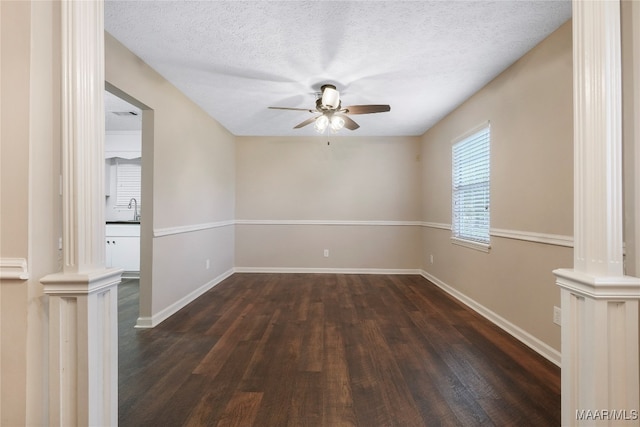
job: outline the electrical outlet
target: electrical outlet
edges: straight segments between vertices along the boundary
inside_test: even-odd
[[[553,315],[553,322],[558,325],[561,325],[561,319],[562,321],[561,312],[561,308],[554,306]]]
[[[210,259],[206,259],[205,263],[205,267],[206,269],[210,269]]]
[[[329,251],[328,249],[324,249],[324,257],[329,257]]]
[[[433,264],[434,262],[434,257],[432,253],[430,256],[430,263]]]

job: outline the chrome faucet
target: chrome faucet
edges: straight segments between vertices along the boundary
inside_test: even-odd
[[[128,207],[130,210],[132,207],[132,202],[134,205],[134,221],[138,221],[140,220],[140,216],[138,212],[138,208],[137,201],[135,198],[131,198],[129,202]]]

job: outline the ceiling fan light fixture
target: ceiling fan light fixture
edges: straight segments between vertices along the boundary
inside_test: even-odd
[[[333,86],[327,85],[323,87],[322,96],[322,100],[321,102],[323,106],[330,109],[334,109],[338,108],[339,104],[340,104],[339,93]]]
[[[333,115],[330,120],[330,125],[331,129],[335,132],[338,131],[343,128],[345,124],[345,120],[341,117],[339,116]]]
[[[314,127],[317,132],[322,133],[324,132],[329,124],[329,120],[327,116],[325,115],[321,115],[315,120]]]

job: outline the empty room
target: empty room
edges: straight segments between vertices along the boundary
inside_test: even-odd
[[[640,3],[633,1],[95,1],[4,1],[0,3],[1,88],[0,357],[0,425],[242,426],[639,425],[640,184]]]

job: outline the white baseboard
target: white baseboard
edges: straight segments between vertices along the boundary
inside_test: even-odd
[[[285,267],[237,267],[233,270],[238,273],[302,273],[319,274],[323,273],[336,274],[375,274],[404,275],[421,275],[421,269],[386,269],[364,268],[319,268]]]
[[[478,313],[535,351],[556,365],[561,366],[561,353],[519,327],[515,325],[479,303],[460,292],[424,270],[421,270],[421,275],[452,296]]]
[[[123,271],[122,276],[121,274],[121,279],[140,279],[140,272],[138,271]]]
[[[311,225],[334,226],[422,226],[422,221],[406,221],[384,220],[235,220],[235,225],[285,225],[290,226]]]
[[[150,317],[139,317],[135,326],[135,328],[153,328],[177,312],[225,279],[233,274],[234,270],[230,269],[179,300],[157,313]]]

